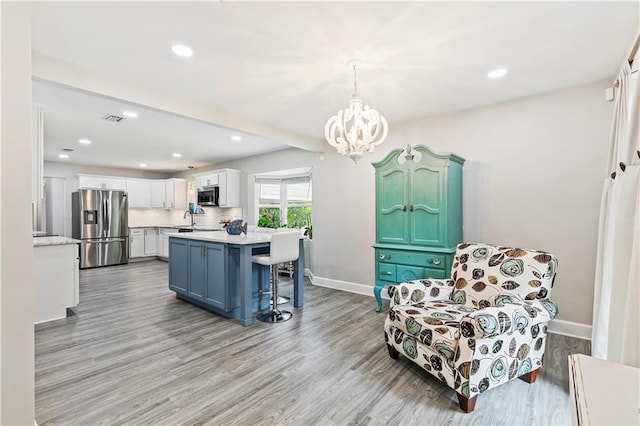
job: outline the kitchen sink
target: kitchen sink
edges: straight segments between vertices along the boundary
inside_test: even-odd
[[[201,232],[220,231],[224,229],[220,228],[216,228],[210,227],[212,228],[206,227],[201,227],[195,226],[197,227],[185,227],[179,228],[176,230],[180,233],[189,232]]]

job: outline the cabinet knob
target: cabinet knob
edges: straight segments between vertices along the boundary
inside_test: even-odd
[[[384,273],[386,274],[384,275],[392,275],[392,272],[388,271]]]
[[[387,257],[383,254],[380,254],[379,256],[379,260],[383,260]]]
[[[439,265],[441,262],[442,261],[438,258],[434,258],[432,261],[433,264],[435,265]]]

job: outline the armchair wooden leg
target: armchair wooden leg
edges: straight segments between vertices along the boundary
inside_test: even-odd
[[[387,343],[387,347],[389,355],[392,359],[398,359],[399,355],[399,353],[392,345],[388,344]]]
[[[466,413],[470,413],[474,411],[477,398],[477,395],[471,398],[468,398],[459,393],[457,393],[458,400],[460,408]]]
[[[539,370],[540,369],[537,369],[518,377],[528,383],[534,383],[537,377]]]

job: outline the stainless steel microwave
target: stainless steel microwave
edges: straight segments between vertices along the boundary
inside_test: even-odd
[[[197,195],[197,204],[203,206],[219,206],[219,187],[217,186],[215,187],[207,187],[198,190]]]

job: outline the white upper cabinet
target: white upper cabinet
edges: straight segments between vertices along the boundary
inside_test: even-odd
[[[151,182],[148,180],[127,180],[127,185],[128,199],[129,207],[140,208],[147,208],[151,206]]]
[[[36,203],[42,200],[43,196],[43,161],[44,113],[44,105],[33,104],[32,109],[32,129],[31,134],[32,156],[32,202]]]
[[[166,181],[165,190],[165,195],[167,206],[167,208],[180,209],[187,209],[187,181],[184,179],[170,179]]]
[[[123,190],[128,192],[128,206],[132,208],[155,208],[178,209],[186,209],[187,203],[187,181],[183,179],[171,178],[173,179],[150,179],[124,178],[108,176],[86,175],[78,175],[79,181],[79,188],[88,189],[100,189]]]
[[[122,178],[106,176],[84,175],[79,175],[79,188],[84,189],[97,189],[118,190],[127,191],[126,179]]]
[[[151,198],[150,206],[153,208],[167,208],[166,191],[166,181],[152,181],[150,190]]]
[[[229,169],[225,169],[219,173],[219,207],[240,207],[240,170]]]
[[[223,169],[199,174],[194,174],[195,183],[197,188],[200,189],[207,186],[215,186],[219,187],[219,207],[240,207],[240,170],[232,169]]]
[[[198,175],[195,179],[195,184],[198,189],[202,189],[209,186],[219,186],[219,172],[208,172],[202,175]]]

